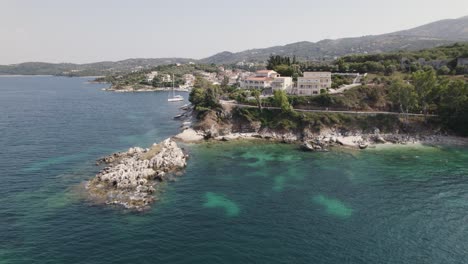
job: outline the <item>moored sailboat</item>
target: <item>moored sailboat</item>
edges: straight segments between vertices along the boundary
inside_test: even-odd
[[[168,102],[173,102],[182,101],[184,100],[183,96],[179,95],[177,95],[175,94],[174,85],[174,73],[172,76],[172,97],[168,98]]]

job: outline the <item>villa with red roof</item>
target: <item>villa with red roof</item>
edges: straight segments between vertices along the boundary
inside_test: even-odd
[[[255,76],[252,76],[245,79],[241,81],[241,88],[248,89],[259,89],[270,88],[272,87],[272,83],[274,79],[280,76],[278,73],[272,70],[261,70],[256,72]]]

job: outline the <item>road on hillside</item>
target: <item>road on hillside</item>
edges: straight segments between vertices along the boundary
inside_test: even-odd
[[[295,111],[300,112],[326,113],[352,114],[355,115],[380,115],[378,114],[387,115],[400,115],[417,116],[424,117],[425,115],[423,114],[412,114],[414,113],[405,114],[397,112],[374,111],[370,112],[362,111],[355,111],[333,110],[314,110],[300,109],[294,108]],[[226,105],[236,106],[242,108],[257,108],[257,106],[241,104],[237,103],[233,101],[228,101],[220,100],[221,104]],[[263,109],[280,110],[282,109],[279,107],[263,107]],[[426,115],[427,116],[433,117],[438,115]]]
[[[343,86],[343,87],[336,89],[329,89],[329,94],[339,94],[344,92],[355,87],[361,86],[362,77],[363,78],[367,76],[367,73],[363,74],[357,74],[356,78],[354,79],[352,84],[346,85]]]

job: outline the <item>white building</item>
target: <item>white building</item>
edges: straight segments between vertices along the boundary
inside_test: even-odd
[[[163,83],[168,82],[172,82],[172,79],[170,74],[165,74],[161,76],[161,80]]]
[[[293,82],[292,77],[277,77],[272,81],[271,86],[273,91],[278,90],[286,91],[287,92],[291,92],[293,87]]]
[[[331,72],[304,72],[304,77],[298,77],[297,85],[293,92],[294,94],[307,96],[320,94],[322,89],[326,90],[331,88]]]
[[[279,77],[279,75],[277,72],[270,70],[262,70],[256,72],[255,76],[251,76],[241,81],[241,88],[248,89],[261,89],[268,88],[272,87],[272,83],[275,78]]]
[[[146,75],[147,79],[147,82],[151,83],[154,79],[154,78],[158,76],[158,72],[157,71],[153,71],[151,72]]]
[[[194,75],[192,74],[184,74],[183,77],[185,84],[185,85],[190,87],[193,86],[196,79]]]

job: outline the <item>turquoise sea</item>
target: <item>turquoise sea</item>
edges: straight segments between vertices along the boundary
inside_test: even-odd
[[[105,84],[89,84],[85,78],[33,77],[0,77],[0,263],[249,263],[468,263],[468,148],[413,146],[370,149],[363,151],[336,150],[328,153],[308,153],[299,151],[297,146],[259,142],[206,143],[197,145],[184,145],[191,158],[183,176],[165,185],[159,201],[148,212],[138,213],[93,204],[84,199],[80,184],[93,177],[98,170],[95,160],[101,156],[137,145],[144,147],[177,133],[180,123],[171,119],[179,112],[179,103],[167,103],[167,93],[112,93],[101,91]]]

